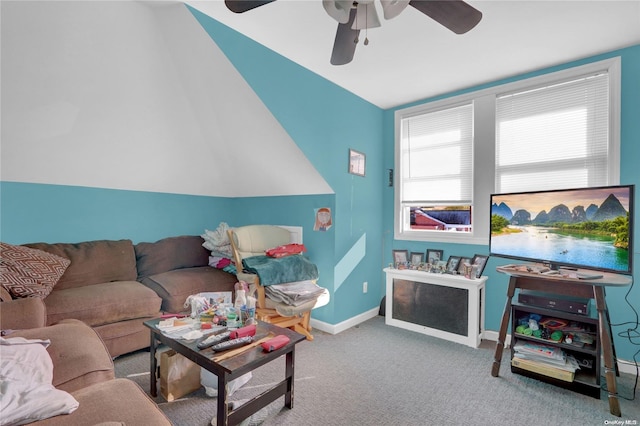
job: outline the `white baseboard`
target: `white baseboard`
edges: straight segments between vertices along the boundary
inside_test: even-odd
[[[633,361],[623,360],[618,360],[618,368],[620,372],[625,373],[632,375],[636,375],[637,373],[637,369],[635,364]],[[601,367],[604,368],[604,366]]]
[[[311,318],[310,325],[315,329],[334,335],[348,329],[361,323],[378,315],[379,309],[378,307],[370,310],[337,324],[331,324],[317,320]]]
[[[486,330],[485,329],[481,337],[485,340],[489,340],[497,342],[498,340],[498,331]],[[511,341],[511,335],[509,334],[506,336],[505,347],[508,347]]]

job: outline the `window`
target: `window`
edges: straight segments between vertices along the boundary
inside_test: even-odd
[[[472,131],[473,103],[467,103],[462,105],[427,112],[404,118],[401,122],[400,154],[401,168],[401,193],[404,227],[415,230],[450,231],[470,232],[471,226],[470,206],[472,201]]]
[[[609,106],[609,83],[608,72],[594,74],[543,87],[500,95],[496,101],[496,175],[495,184],[496,192],[506,193],[519,191],[557,189],[604,185],[608,184]]]
[[[489,232],[489,194],[495,193],[619,184],[619,57],[591,64],[396,111],[396,168],[399,179],[395,194],[395,239],[401,239],[478,244],[487,244]]]

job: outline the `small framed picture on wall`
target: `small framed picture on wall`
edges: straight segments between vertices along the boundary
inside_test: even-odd
[[[366,164],[366,157],[364,153],[351,149],[349,149],[349,165],[348,169],[349,173],[360,176],[365,176]]]

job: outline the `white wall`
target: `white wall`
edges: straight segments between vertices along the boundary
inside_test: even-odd
[[[46,1],[40,2],[1,1],[2,80],[1,179],[7,181],[56,184],[185,194],[234,197],[333,193],[331,189],[264,105],[197,22],[184,5],[175,3]]]

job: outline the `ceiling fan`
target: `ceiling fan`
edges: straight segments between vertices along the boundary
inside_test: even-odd
[[[343,65],[352,61],[359,38],[360,30],[373,28],[381,26],[373,0],[322,0],[325,11],[339,23],[337,30],[330,62],[334,65]],[[464,34],[476,26],[482,18],[482,13],[462,0],[379,0],[382,6],[384,18],[388,20],[398,16],[407,6],[411,6],[457,34]],[[276,0],[224,0],[228,9],[236,13],[243,13]],[[365,38],[364,45],[368,44],[368,39]]]

